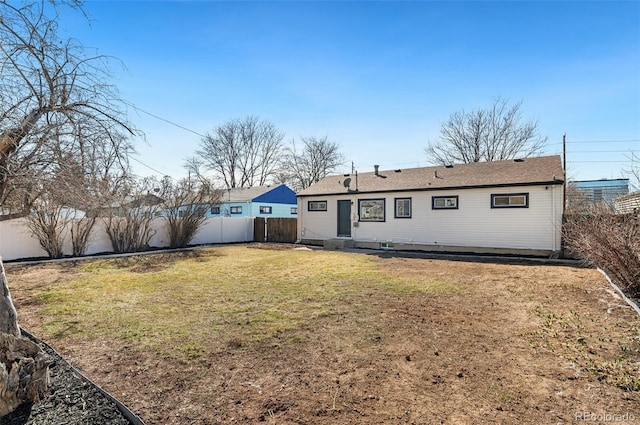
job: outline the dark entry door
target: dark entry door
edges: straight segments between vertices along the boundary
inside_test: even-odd
[[[338,224],[337,237],[351,237],[351,200],[338,200]]]

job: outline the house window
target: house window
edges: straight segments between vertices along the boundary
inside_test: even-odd
[[[259,210],[260,214],[272,214],[272,207],[270,206],[260,206]]]
[[[242,214],[242,206],[231,206],[230,209],[230,214]]]
[[[385,199],[364,199],[359,201],[359,221],[368,221],[381,222],[385,221]]]
[[[298,208],[296,207],[291,207],[291,214],[297,214],[298,212]]]
[[[213,216],[214,215],[220,214],[220,206],[212,206],[210,210],[210,212]]]
[[[458,209],[458,196],[432,196],[432,209]]]
[[[395,198],[395,218],[411,218],[411,198]]]
[[[309,201],[308,204],[308,210],[311,211],[327,211],[327,201]]]
[[[491,208],[528,208],[529,204],[529,193],[518,193],[516,194],[491,194]]]

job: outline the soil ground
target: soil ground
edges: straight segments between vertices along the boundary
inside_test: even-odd
[[[254,344],[232,344],[225,350],[191,363],[163,357],[120,340],[106,339],[86,340],[67,335],[47,341],[78,369],[128,406],[148,424],[255,424],[483,424],[487,423],[562,424],[600,422],[640,423],[640,319],[596,270],[561,266],[513,265],[380,256],[375,259],[391,273],[407,277],[423,275],[462,277],[466,290],[459,293],[429,293],[401,296],[375,291],[334,305],[332,314],[318,317],[298,328]],[[41,303],[33,294],[33,288],[64,280],[74,270],[69,266],[54,264],[27,266],[6,264],[6,270],[21,326],[40,336],[44,320]]]

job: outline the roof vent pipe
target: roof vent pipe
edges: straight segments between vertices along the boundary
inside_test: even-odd
[[[374,167],[375,175],[378,176],[379,174],[379,165],[374,165]]]

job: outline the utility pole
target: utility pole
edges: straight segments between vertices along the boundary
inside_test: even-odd
[[[567,189],[567,179],[566,158],[566,133],[564,133],[563,136],[563,169],[565,176],[564,175],[563,190],[563,217],[565,212],[566,207]]]
[[[563,134],[563,169],[565,173],[565,177],[566,175],[566,134],[567,133]]]

